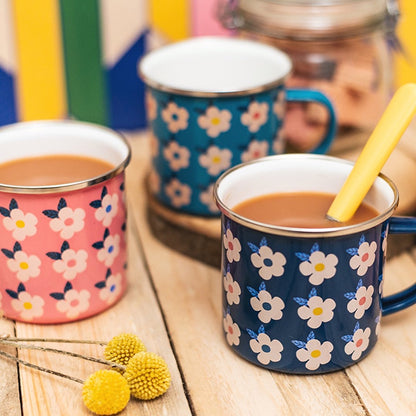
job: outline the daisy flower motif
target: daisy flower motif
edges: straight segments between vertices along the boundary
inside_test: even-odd
[[[103,226],[106,227],[110,226],[114,217],[115,217],[118,211],[118,204],[119,198],[117,194],[109,194],[106,186],[104,186],[102,190],[100,199],[92,201],[89,205],[97,210],[95,212],[95,217],[97,221],[102,222]]]
[[[14,239],[18,241],[23,241],[26,237],[30,237],[36,234],[37,230],[36,226],[38,222],[38,220],[34,214],[30,213],[25,213],[19,209],[18,205],[15,199],[11,199],[8,209],[4,207],[0,207],[0,214],[4,217],[3,224],[7,231],[11,231]]]
[[[263,237],[258,247],[252,243],[248,242],[248,245],[253,252],[250,257],[253,266],[259,269],[259,274],[262,278],[266,280],[270,280],[273,276],[278,277],[283,275],[284,271],[284,266],[286,263],[286,258],[282,253],[278,252],[273,252],[271,248],[267,245],[267,241],[265,237]]]
[[[69,242],[64,241],[59,252],[49,252],[45,254],[51,259],[55,260],[52,265],[53,269],[58,273],[63,275],[64,279],[68,280],[72,280],[79,274],[85,271],[87,267],[87,261],[88,255],[86,251],[82,249],[76,251],[70,248]]]
[[[272,148],[272,149],[275,154],[281,154],[285,152],[286,143],[285,142],[284,136],[282,132],[282,129],[279,129],[278,133],[274,139],[273,141]]]
[[[220,133],[228,131],[230,128],[230,123],[232,116],[229,110],[221,110],[214,106],[209,106],[204,114],[199,116],[197,121],[199,126],[206,131],[208,136],[214,138],[219,137]]]
[[[165,191],[170,200],[171,203],[174,207],[179,208],[186,205],[189,205],[191,201],[191,189],[188,185],[181,183],[177,178],[172,178],[169,183],[165,185]]]
[[[246,162],[266,156],[268,154],[269,146],[268,142],[264,141],[252,140],[249,145],[247,149],[247,150],[242,153],[241,158],[242,162]]]
[[[266,286],[264,282],[262,282],[259,287],[258,291],[253,288],[248,286],[247,288],[251,295],[253,296],[250,300],[250,304],[255,311],[259,312],[258,315],[259,320],[264,323],[268,323],[272,320],[279,320],[282,318],[285,305],[283,301],[280,297],[272,297],[270,293],[266,290]]]
[[[280,90],[273,105],[273,111],[278,118],[279,120],[283,119],[285,112],[285,92],[284,90]]]
[[[223,327],[226,335],[226,339],[227,341],[230,346],[234,345],[238,345],[240,344],[240,340],[241,332],[238,325],[234,322],[230,314],[228,312],[223,319]]]
[[[247,126],[250,132],[254,133],[258,132],[262,125],[266,123],[268,119],[268,115],[269,105],[266,103],[260,103],[256,101],[252,101],[249,105],[246,112],[241,115],[241,123],[246,126]]]
[[[161,179],[158,173],[153,169],[150,172],[148,180],[149,180],[149,187],[151,191],[155,194],[159,193],[161,188]]]
[[[151,92],[147,90],[145,97],[146,104],[147,118],[149,122],[151,122],[156,119],[157,115],[157,102],[155,98]]]
[[[376,324],[375,332],[376,336],[378,336],[380,332],[381,326],[381,312],[376,318],[375,320]]]
[[[344,350],[347,355],[351,355],[352,360],[358,360],[361,356],[364,351],[368,348],[369,344],[369,338],[372,330],[368,327],[364,330],[360,329],[358,321],[355,327],[353,335],[347,335],[340,337],[348,343],[344,346]]]
[[[369,267],[373,265],[375,258],[375,252],[377,248],[377,243],[374,241],[370,243],[366,242],[364,234],[360,239],[358,248],[351,248],[346,250],[349,255],[350,253],[353,257],[350,259],[349,265],[353,270],[357,270],[357,275],[361,276],[365,275]]]
[[[41,261],[37,256],[28,254],[22,250],[22,246],[18,241],[14,245],[13,250],[1,249],[2,253],[10,260],[7,260],[7,266],[9,270],[15,273],[19,281],[25,282],[32,278],[39,276],[40,272]]]
[[[172,102],[168,102],[170,103],[162,110],[161,114],[163,119],[167,125],[168,129],[171,133],[177,133],[178,131],[187,129],[188,125],[189,114],[187,110],[182,107],[178,107],[176,103]]]
[[[44,311],[43,308],[45,302],[40,296],[36,295],[32,296],[30,293],[26,292],[25,286],[20,282],[16,292],[9,289],[5,290],[12,299],[11,305],[16,312],[18,312],[21,318],[27,321],[31,321],[35,318],[42,316]]]
[[[97,256],[98,260],[104,263],[106,267],[111,267],[115,259],[118,255],[120,250],[120,237],[117,233],[115,236],[110,235],[109,229],[107,227],[104,232],[103,239],[92,244],[92,248],[93,247],[98,250]]]
[[[240,259],[241,245],[239,241],[235,236],[234,238],[232,231],[228,227],[223,237],[223,244],[226,251],[226,256],[229,262],[232,263],[233,261],[238,262]]]
[[[328,341],[321,343],[319,340],[315,339],[315,335],[313,331],[311,331],[308,336],[306,342],[302,341],[292,340],[293,344],[298,347],[298,351],[296,352],[296,356],[298,360],[305,363],[305,367],[309,370],[313,371],[318,369],[322,365],[327,364],[331,359],[331,353],[334,347],[332,343]]]
[[[241,290],[240,286],[237,281],[234,280],[233,277],[230,272],[228,266],[228,268],[227,272],[223,278],[223,286],[226,293],[226,298],[229,305],[235,304],[239,304],[240,302],[240,298]]]
[[[305,276],[309,276],[309,282],[314,285],[319,285],[326,279],[332,278],[336,272],[336,266],[338,263],[338,258],[333,254],[325,255],[323,252],[319,251],[319,246],[316,242],[312,248],[310,254],[296,252],[295,254],[302,262],[299,266],[300,272]]]
[[[267,365],[271,362],[279,362],[281,359],[281,353],[283,350],[283,346],[279,340],[275,339],[272,340],[264,331],[264,327],[262,324],[259,328],[258,333],[247,328],[248,333],[252,339],[249,341],[249,345],[252,351],[257,354],[257,359],[262,365]]]
[[[58,232],[62,239],[68,239],[72,238],[74,234],[83,230],[84,226],[85,211],[81,208],[77,208],[74,210],[67,206],[67,201],[63,198],[61,198],[58,203],[57,210],[48,209],[43,211],[43,214],[51,219],[50,223],[50,227],[53,231]]]
[[[170,169],[177,171],[181,169],[185,168],[189,166],[190,152],[187,147],[181,146],[175,141],[171,140],[167,146],[163,150],[163,154],[164,158],[168,161]]]
[[[208,175],[215,176],[227,169],[231,166],[231,162],[232,154],[230,150],[226,149],[221,149],[214,145],[209,147],[205,153],[200,155],[198,159],[201,166],[207,169]]]
[[[201,192],[199,197],[201,202],[208,207],[209,211],[213,213],[215,213],[219,212],[219,210],[215,202],[215,200],[213,196],[213,192],[214,184],[210,184],[208,188]]]
[[[344,298],[345,297],[350,300],[347,305],[347,309],[350,313],[354,313],[354,318],[358,319],[362,318],[366,310],[370,308],[373,299],[372,296],[374,292],[374,287],[371,285],[366,288],[363,284],[362,280],[360,279],[357,286],[356,292],[349,292],[344,294]]]
[[[294,298],[294,301],[300,305],[297,311],[298,314],[301,319],[307,320],[307,325],[311,328],[315,329],[321,326],[322,323],[331,321],[334,315],[333,311],[336,305],[335,301],[330,298],[323,300],[321,297],[317,296],[317,292],[314,287],[309,294],[308,299],[297,297]]]
[[[99,295],[100,299],[104,301],[108,304],[114,303],[118,298],[121,292],[122,282],[122,277],[120,273],[113,275],[110,268],[106,273],[105,280],[99,282],[94,285],[100,290]]]
[[[88,310],[89,306],[90,293],[86,290],[76,291],[78,290],[73,289],[71,282],[67,282],[64,288],[63,292],[58,292],[50,293],[51,297],[57,300],[56,307],[58,311],[66,315],[67,318],[71,319],[75,319],[82,313]]]

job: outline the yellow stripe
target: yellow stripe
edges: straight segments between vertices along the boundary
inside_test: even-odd
[[[66,99],[65,94],[61,34],[58,4],[56,0],[12,0],[14,14],[16,37],[17,75],[17,89],[19,120],[26,120],[54,118],[63,118],[66,114]]]
[[[177,41],[189,37],[190,33],[190,0],[150,0],[149,5],[150,19],[151,27],[164,36],[167,41]]]

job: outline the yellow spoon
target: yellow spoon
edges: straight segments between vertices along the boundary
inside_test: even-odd
[[[341,222],[346,222],[353,216],[387,160],[414,116],[416,112],[416,84],[411,83],[401,86],[395,93],[378,123],[359,156],[353,168],[329,209],[327,213],[327,218],[334,221]]]

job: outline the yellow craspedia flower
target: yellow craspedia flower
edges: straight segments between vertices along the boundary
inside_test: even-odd
[[[84,383],[82,393],[83,402],[88,409],[98,415],[113,415],[122,411],[126,406],[130,398],[130,391],[129,386],[125,378],[119,373],[113,370],[99,370],[90,375]]]
[[[127,333],[122,333],[112,338],[107,345],[104,352],[104,357],[109,361],[117,363],[125,366],[134,355],[139,352],[146,351],[146,348],[143,343],[136,335]]]
[[[161,395],[166,392],[170,385],[171,377],[169,370],[166,363],[162,357],[154,353],[146,352],[140,352],[133,356],[127,365],[124,375],[130,387],[131,394],[138,399],[147,400],[153,399]]]

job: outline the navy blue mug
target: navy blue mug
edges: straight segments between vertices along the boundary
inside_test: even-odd
[[[323,373],[346,368],[367,356],[376,344],[382,316],[395,312],[416,303],[416,284],[390,297],[382,297],[383,267],[386,255],[387,237],[389,233],[416,233],[416,219],[409,217],[392,217],[398,202],[398,192],[392,181],[380,173],[364,201],[376,209],[378,215],[368,221],[354,225],[317,229],[282,227],[265,224],[242,217],[233,211],[234,207],[245,200],[267,194],[304,191],[337,194],[352,168],[352,163],[328,156],[303,154],[289,154],[267,157],[237,166],[224,173],[218,180],[214,188],[215,198],[222,215],[223,328],[226,340],[233,350],[247,360],[271,370],[301,374]]]
[[[213,185],[218,177],[227,169],[240,163],[267,155],[283,153],[285,144],[281,131],[287,101],[315,101],[326,107],[330,118],[329,126],[317,147],[310,152],[326,153],[336,133],[336,119],[333,107],[327,97],[318,91],[303,89],[286,89],[285,83],[292,70],[292,62],[288,56],[274,47],[253,41],[224,37],[198,37],[168,45],[152,51],[141,60],[139,68],[141,76],[147,86],[147,114],[152,140],[152,168],[149,179],[150,189],[158,200],[172,209],[192,214],[207,216],[218,216],[219,212],[212,196]]]

